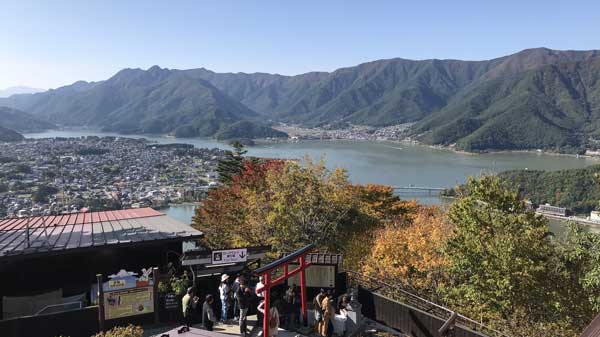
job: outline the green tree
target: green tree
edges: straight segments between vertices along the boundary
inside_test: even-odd
[[[53,195],[57,193],[58,193],[58,189],[56,187],[45,185],[39,185],[36,189],[32,194],[32,200],[37,203],[47,203],[49,199],[48,200],[49,196]]]
[[[566,280],[563,284],[568,286],[560,287],[563,291],[562,296],[565,300],[562,302],[573,304],[569,309],[569,315],[572,320],[574,325],[582,327],[588,324],[596,313],[600,311],[600,236],[594,233],[590,233],[588,229],[581,225],[574,223],[570,223],[564,237],[559,241],[557,249],[559,253],[561,270]]]
[[[445,247],[445,252],[450,262],[448,271],[451,285],[446,289],[447,300],[462,311],[475,317],[483,316],[491,321],[503,321],[515,335],[529,336],[530,331],[546,331],[545,322],[553,323],[559,320],[564,313],[556,299],[560,297],[559,285],[562,280],[556,269],[555,251],[548,232],[547,220],[531,211],[526,210],[525,204],[516,192],[505,189],[497,177],[485,176],[479,179],[470,178],[465,189],[467,193],[460,194],[458,199],[448,210],[448,219],[454,226],[454,232]]]
[[[242,143],[238,141],[235,141],[230,144],[235,149],[232,151],[226,151],[225,157],[219,160],[217,168],[217,172],[219,173],[219,181],[224,184],[230,184],[233,177],[240,174],[242,170],[243,155],[247,153]]]
[[[18,173],[20,173],[27,174],[32,173],[32,169],[29,165],[21,163],[16,165],[14,171]]]

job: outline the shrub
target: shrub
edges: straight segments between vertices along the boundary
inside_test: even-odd
[[[143,337],[143,329],[138,326],[133,326],[131,324],[125,327],[115,327],[107,331],[98,333],[92,337]]]

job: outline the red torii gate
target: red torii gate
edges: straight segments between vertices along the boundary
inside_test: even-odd
[[[303,320],[305,323],[307,320],[306,293],[306,288],[305,269],[311,265],[310,261],[306,261],[306,255],[315,248],[314,244],[310,244],[288,255],[259,268],[255,272],[256,274],[263,277],[264,288],[257,289],[258,293],[264,291],[264,307],[263,330],[263,337],[269,337],[270,301],[270,291],[272,287],[299,273],[300,273],[301,305]],[[271,275],[272,271],[280,267],[283,267],[283,275],[271,280]],[[288,270],[288,265],[298,259],[299,266],[292,270]]]

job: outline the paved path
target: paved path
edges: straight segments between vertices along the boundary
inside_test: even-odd
[[[150,337],[159,336],[165,332],[181,326],[181,324],[168,324],[170,325],[154,326],[144,326],[144,337]],[[225,334],[236,336],[240,335],[238,323],[232,320],[226,324],[218,323],[214,326],[213,331]],[[249,332],[253,332],[255,337],[257,333],[254,328],[256,325],[256,315],[248,316],[248,326]],[[192,325],[192,327],[197,328],[202,328],[202,323]]]
[[[153,326],[144,326],[144,337],[158,337],[162,334],[168,331],[181,326],[181,324],[169,324],[171,325]],[[214,326],[213,331],[234,336],[240,336],[238,323],[232,320],[227,324],[218,323]],[[256,326],[257,320],[257,315],[248,316],[248,328],[250,337],[257,337],[261,329]],[[278,337],[286,337],[305,336],[294,331],[288,331],[280,328],[278,332]],[[191,327],[198,328],[202,328],[202,324],[195,324]]]

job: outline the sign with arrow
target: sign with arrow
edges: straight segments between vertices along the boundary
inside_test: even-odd
[[[248,254],[246,247],[241,249],[218,250],[212,251],[212,265],[235,263],[242,262],[246,262]]]

